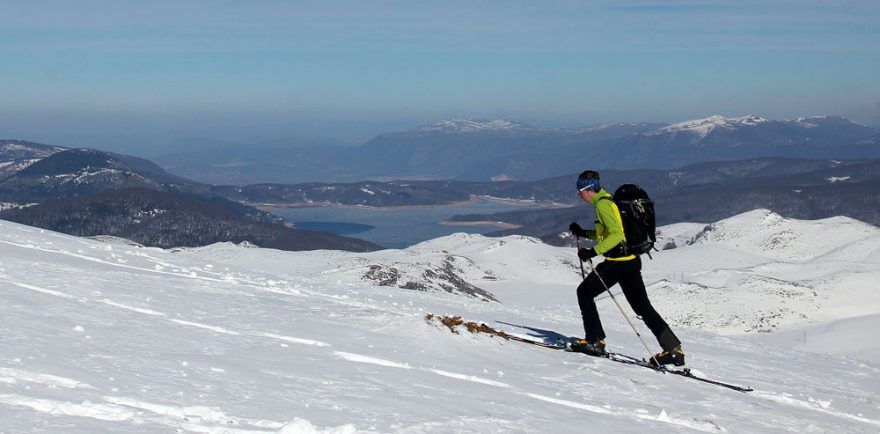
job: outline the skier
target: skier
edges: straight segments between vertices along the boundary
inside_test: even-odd
[[[617,206],[613,200],[602,200],[613,198],[600,184],[600,177],[598,172],[588,170],[583,172],[577,180],[577,192],[582,199],[596,208],[597,217],[595,230],[585,230],[574,221],[569,228],[573,235],[597,240],[597,244],[591,248],[578,248],[578,258],[585,263],[600,254],[606,258],[583,281],[576,290],[585,330],[585,337],[573,343],[570,349],[599,357],[605,355],[605,336],[594,298],[615,284],[619,283],[625,297],[636,314],[640,316],[656,337],[663,351],[651,358],[653,364],[684,366],[684,354],[679,340],[649,301],[641,273],[641,261],[639,256],[625,253],[625,237],[621,215]]]

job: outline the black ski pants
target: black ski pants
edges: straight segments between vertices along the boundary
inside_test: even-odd
[[[623,293],[636,315],[640,316],[647,326],[657,338],[662,348],[667,351],[681,345],[679,339],[674,335],[665,321],[653,307],[648,297],[641,273],[641,258],[637,257],[628,261],[611,261],[607,260],[597,265],[594,272],[590,273],[577,288],[577,297],[583,320],[586,340],[592,342],[606,337],[595,302],[595,297],[607,290],[602,282],[609,288],[619,283]],[[595,273],[603,278],[601,282]]]

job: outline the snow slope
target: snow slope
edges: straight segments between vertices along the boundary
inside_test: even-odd
[[[873,294],[880,274],[876,258],[880,240],[877,229],[845,218],[810,222],[785,220],[766,211],[754,211],[709,226],[681,226],[668,232],[682,242],[646,261],[644,273],[654,304],[673,321],[695,371],[756,388],[745,394],[637,367],[447,329],[424,321],[425,314],[458,315],[531,337],[576,336],[582,333],[574,292],[581,274],[571,249],[550,247],[527,237],[488,238],[460,233],[402,249],[359,254],[327,251],[286,252],[225,244],[171,251],[135,246],[121,240],[84,240],[0,220],[0,432],[283,432],[287,433],[338,432],[620,432],[877,432],[880,428],[878,344],[867,339],[880,323],[880,305]],[[607,297],[598,301],[613,350],[641,357],[645,351]],[[452,287],[462,279],[500,300],[445,289],[444,281]],[[365,277],[376,265],[399,270],[396,282]],[[839,344],[854,333],[866,346]],[[421,290],[401,289],[406,282],[425,283]],[[448,275],[431,274],[447,261]],[[785,242],[756,244],[776,235]],[[750,312],[767,310],[764,321]]]
[[[767,119],[753,115],[732,118],[728,118],[718,115],[714,115],[704,119],[690,120],[666,126],[659,129],[658,132],[672,132],[676,133],[681,132],[691,133],[697,135],[700,139],[707,137],[713,130],[720,129],[734,130],[741,126],[753,126],[769,122]]]

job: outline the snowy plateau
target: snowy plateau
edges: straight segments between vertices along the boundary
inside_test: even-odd
[[[522,123],[500,119],[496,120],[449,119],[445,119],[432,124],[417,127],[414,131],[419,132],[423,132],[458,133],[503,131],[527,129],[534,129],[534,128]]]
[[[735,130],[737,126],[753,126],[769,122],[767,119],[754,115],[732,118],[728,118],[718,115],[714,115],[708,118],[686,121],[670,125],[659,129],[657,133],[670,132],[690,132],[695,134],[702,138],[704,138],[715,129],[719,128]]]
[[[426,314],[455,315],[525,337],[583,335],[575,293],[581,271],[572,248],[553,247],[527,237],[490,238],[458,233],[402,249],[363,254],[334,251],[288,252],[229,244],[166,250],[142,247],[117,238],[83,239],[0,220],[0,432],[131,433],[176,432],[211,433],[487,433],[680,432],[741,433],[818,432],[875,433],[880,431],[880,344],[875,337],[880,323],[880,229],[848,218],[802,221],[783,218],[766,210],[757,210],[711,224],[678,224],[661,228],[663,250],[644,260],[643,274],[652,300],[682,339],[691,370],[702,375],[752,387],[754,392],[743,393],[639,367],[448,328],[426,321]],[[647,353],[607,294],[597,298],[611,350],[643,358]],[[392,280],[366,278],[376,268],[396,271]],[[454,291],[463,281],[493,297]],[[654,351],[657,343],[640,321],[634,322]],[[415,281],[408,290],[392,282]]]

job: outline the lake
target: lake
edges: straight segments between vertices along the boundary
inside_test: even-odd
[[[516,204],[479,199],[464,204],[444,206],[373,208],[365,207],[318,207],[274,208],[270,211],[292,222],[297,228],[320,230],[363,239],[373,242],[387,248],[404,248],[423,241],[459,232],[474,233],[486,233],[500,230],[500,226],[483,224],[477,225],[446,225],[439,223],[458,214],[484,214],[546,207],[544,205]]]

